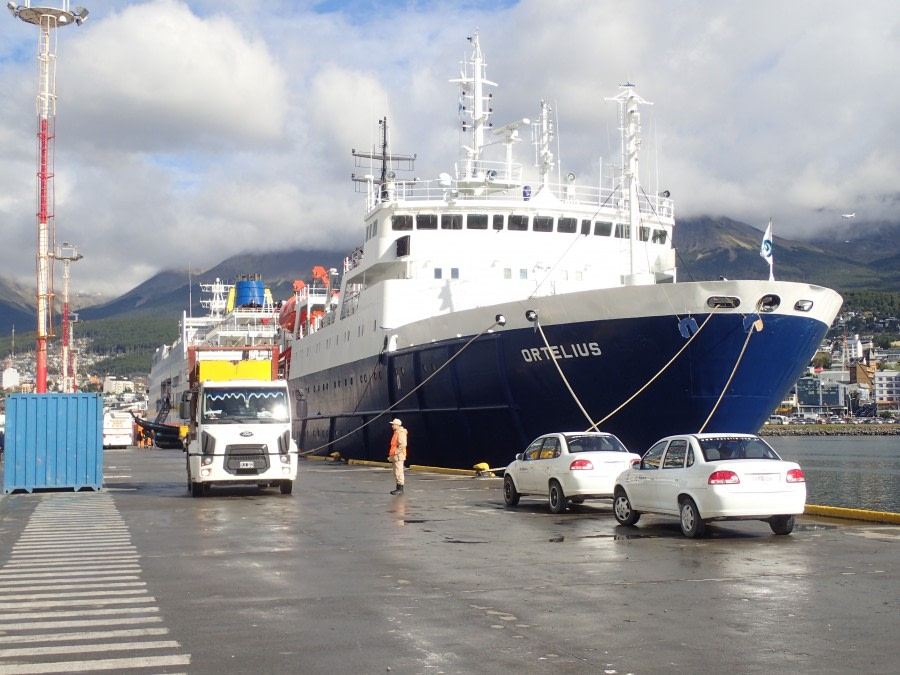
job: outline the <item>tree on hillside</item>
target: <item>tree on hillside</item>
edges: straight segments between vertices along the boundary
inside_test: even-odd
[[[825,353],[817,353],[812,360],[812,364],[814,367],[821,368],[826,370],[831,368],[832,363],[832,359],[830,355]]]

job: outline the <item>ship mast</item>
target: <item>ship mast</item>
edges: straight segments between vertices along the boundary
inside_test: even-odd
[[[492,93],[484,94],[485,86],[497,86],[497,83],[491,81],[486,78],[486,65],[480,46],[478,32],[467,40],[473,44],[473,53],[470,59],[464,62],[460,77],[449,81],[460,84],[459,111],[464,120],[462,124],[462,132],[471,131],[472,146],[462,146],[466,154],[466,177],[472,177],[480,173],[480,163],[482,151],[486,144],[484,138],[485,130],[493,125],[488,121],[493,111],[491,105]]]
[[[380,150],[374,149],[370,152],[358,151],[352,148],[351,153],[355,159],[357,168],[365,166],[360,160],[365,159],[370,161],[370,165],[373,160],[379,162],[379,179],[371,174],[360,176],[351,173],[351,180],[358,183],[365,183],[369,185],[370,196],[375,185],[380,186],[380,201],[389,201],[393,196],[393,184],[396,178],[396,170],[412,170],[417,155],[410,155],[390,154],[389,146],[388,121],[385,117],[379,121],[381,132]]]
[[[637,254],[638,229],[640,224],[639,195],[639,166],[638,155],[642,145],[639,135],[641,128],[638,105],[654,105],[643,99],[634,92],[634,83],[621,84],[623,91],[616,96],[605,100],[617,101],[619,108],[619,128],[622,138],[622,180],[629,231],[630,263],[630,274],[633,280],[639,269]]]

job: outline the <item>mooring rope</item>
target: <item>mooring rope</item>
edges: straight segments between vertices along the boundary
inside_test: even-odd
[[[563,382],[571,395],[573,399],[592,427],[596,426],[593,421],[588,412],[586,411],[562,370],[556,358],[554,357],[548,341],[538,319],[535,319],[534,323],[544,342],[546,348]]]
[[[599,426],[616,414],[645,390],[664,373],[667,368],[680,356],[707,324],[719,307],[715,306],[704,321],[685,343],[658,372],[654,375],[632,395],[616,408],[599,421],[595,422],[583,406],[555,358],[553,360],[563,382],[581,411],[591,425],[585,431],[599,430]],[[548,341],[538,319],[536,319],[535,324],[543,340],[548,352],[552,354]]]
[[[645,390],[657,379],[663,374],[671,364],[675,362],[678,358],[688,347],[699,333],[703,330],[714,314],[718,307],[714,306],[707,317],[697,330],[690,337],[685,343],[659,371],[631,396],[615,409],[594,425],[588,428],[587,431],[598,430],[599,425],[603,423],[616,414]]]
[[[760,316],[751,326],[733,369],[715,404],[701,427],[697,433],[703,433],[706,427],[718,408],[734,377],[752,336],[754,332],[762,330],[762,320]],[[757,307],[757,317],[759,311],[760,303]]]
[[[418,385],[400,399],[368,421],[361,424],[359,426],[327,443],[307,451],[302,451],[298,453],[299,457],[314,454],[348,437],[366,427],[390,412],[426,384],[444,369],[470,346],[473,342],[498,325],[502,326],[506,321],[499,315],[492,324],[467,341],[460,350],[455,353],[430,375]]]

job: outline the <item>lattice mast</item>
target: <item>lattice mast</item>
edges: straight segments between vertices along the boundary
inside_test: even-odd
[[[47,393],[47,343],[52,334],[52,268],[51,261],[55,247],[54,208],[54,192],[53,188],[54,166],[56,100],[56,28],[71,24],[81,25],[87,17],[88,11],[82,7],[76,7],[74,11],[69,10],[69,0],[62,0],[61,7],[31,6],[30,0],[19,6],[10,0],[6,5],[15,17],[39,27],[37,116],[38,133],[37,206],[38,233],[37,238],[37,319],[36,376],[35,386],[37,393]]]

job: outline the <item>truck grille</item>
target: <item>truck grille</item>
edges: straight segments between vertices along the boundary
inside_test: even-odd
[[[224,467],[228,473],[240,476],[255,475],[263,473],[269,469],[269,458],[266,446],[255,444],[226,445]]]

